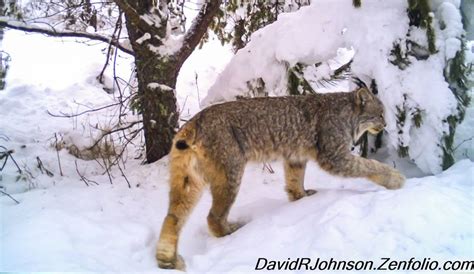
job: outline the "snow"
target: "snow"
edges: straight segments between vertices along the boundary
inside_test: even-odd
[[[159,15],[160,11],[159,9],[155,9],[155,8],[151,10],[150,13],[145,14],[140,16],[140,19],[147,23],[148,25],[157,27],[158,28],[160,27],[161,19]]]
[[[459,4],[452,4],[447,1],[440,4],[437,8],[437,12],[440,19],[440,24],[443,24],[444,28],[442,28],[440,33],[444,36],[445,44],[445,49],[446,59],[450,59],[454,57],[457,51],[461,48],[461,44],[459,39],[464,33],[461,14],[459,8]]]
[[[381,256],[399,259],[430,257],[434,260],[470,259],[473,253],[473,231],[472,226],[474,193],[472,188],[474,163],[465,159],[438,176],[410,179],[404,189],[397,191],[384,190],[363,180],[348,180],[329,176],[312,165],[305,180],[320,191],[315,195],[292,203],[288,202],[283,190],[281,165],[274,164],[275,174],[263,173],[261,166],[253,165],[247,168],[240,193],[231,214],[230,220],[244,220],[249,223],[234,234],[217,240],[207,232],[206,216],[210,206],[210,195],[206,193],[189,220],[182,234],[180,249],[190,273],[252,271],[258,258],[281,259],[300,257],[378,260]],[[154,253],[158,232],[166,210],[168,187],[166,165],[163,161],[155,165],[137,168],[130,176],[137,182],[143,182],[140,187],[129,189],[123,184],[108,185],[104,180],[99,186],[87,187],[63,183],[51,188],[34,190],[14,196],[22,203],[18,205],[2,197],[2,258],[0,270],[9,271],[157,271]]]
[[[438,1],[431,6],[436,12],[433,25],[437,34],[436,45],[440,50],[425,61],[410,57],[411,64],[403,71],[389,62],[392,47],[396,43],[404,46],[408,32],[420,45],[427,46],[426,31],[410,28],[407,13],[408,1],[382,1],[378,0],[364,1],[361,8],[356,8],[342,0],[333,1],[319,0],[293,13],[281,14],[277,21],[254,33],[249,44],[235,55],[210,89],[208,95],[203,101],[203,105],[232,100],[238,96],[248,94],[247,83],[260,78],[264,81],[266,91],[272,96],[287,95],[287,69],[297,63],[309,64],[323,63],[310,74],[317,79],[325,79],[330,73],[328,62],[337,58],[337,49],[352,48],[355,52],[351,67],[353,74],[361,78],[376,79],[379,95],[385,107],[387,124],[385,138],[391,150],[390,158],[396,158],[398,146],[409,146],[409,156],[407,160],[413,162],[426,174],[436,174],[441,172],[442,154],[442,136],[450,129],[445,119],[456,112],[457,102],[442,74],[447,60],[453,57],[460,48],[460,37],[464,33],[459,10],[459,1]],[[397,124],[398,109],[404,109],[408,117],[401,130]],[[418,109],[422,116],[422,126],[418,129],[410,119]],[[328,91],[313,85],[318,93]],[[350,85],[344,85],[341,92]]]
[[[58,157],[54,148],[54,132],[66,142],[85,147],[90,145],[94,134],[89,125],[107,126],[115,113],[112,109],[74,118],[55,118],[46,113],[75,113],[112,103],[117,95],[105,93],[95,78],[103,67],[105,44],[87,46],[70,39],[58,39],[7,31],[1,48],[12,56],[6,90],[0,91],[0,145],[16,150],[13,154],[24,174],[18,177],[15,165],[9,160],[0,175],[0,190],[11,194],[19,204],[4,195],[0,196],[0,271],[87,271],[158,272],[154,254],[158,235],[168,205],[168,158],[143,166],[133,150],[128,154],[124,172],[131,183],[130,189],[118,170],[112,169],[113,185],[97,161],[86,161],[75,158],[64,149],[58,152],[64,176],[59,175]],[[474,215],[474,161],[470,160],[461,160],[448,170],[434,176],[416,177],[410,166],[395,161],[396,166],[409,178],[404,188],[396,191],[386,190],[363,179],[345,179],[329,175],[313,163],[309,164],[306,174],[306,187],[317,189],[319,193],[295,202],[288,202],[284,190],[282,165],[278,162],[270,163],[276,173],[270,173],[259,164],[250,164],[245,171],[241,189],[230,215],[230,221],[240,220],[248,223],[235,233],[223,238],[215,238],[208,233],[206,218],[212,200],[207,190],[183,230],[179,249],[187,264],[187,270],[192,273],[252,272],[259,256],[274,260],[301,257],[376,260],[386,256],[393,259],[426,258],[434,260],[471,260],[474,253],[473,223]],[[220,73],[226,74],[225,66],[232,56],[230,49],[220,47],[218,41],[212,41],[191,55],[180,72],[176,89],[182,119],[188,119],[200,109],[199,100],[204,97]],[[473,132],[473,111],[470,107],[455,139],[457,145]],[[118,60],[117,74],[128,80],[133,69],[131,56],[123,55]],[[38,170],[36,156],[54,175],[50,177]],[[87,187],[80,179],[75,166],[76,161],[79,173],[96,182]],[[472,154],[472,143],[466,142],[458,151]],[[256,68],[250,63],[240,69],[241,76]],[[435,80],[429,89],[435,89],[445,84]],[[422,70],[439,69],[418,64]],[[328,56],[337,56],[337,46]],[[128,112],[129,120],[139,118]],[[112,74],[108,68],[105,75],[110,78]],[[166,88],[154,82],[155,87]],[[271,66],[271,62],[261,64]]]
[[[145,41],[151,39],[151,37],[150,32],[149,34],[148,32],[143,35],[143,36],[136,40],[136,43],[141,44]]]
[[[148,86],[148,88],[153,89],[159,89],[165,91],[170,91],[174,90],[173,88],[167,85],[156,83],[149,83]]]
[[[169,26],[176,22],[171,21],[167,23],[166,36],[162,40],[161,38],[163,44],[159,46],[155,46],[151,44],[148,44],[148,48],[152,51],[159,55],[164,56],[168,55],[170,56],[180,50],[183,44],[183,39],[184,35],[178,31],[172,31],[172,26]],[[154,8],[150,13],[140,16],[141,19],[145,21],[148,25],[153,26],[160,28],[161,19],[159,14],[163,13],[158,9]],[[135,41],[140,44],[152,38],[151,34],[146,33]],[[176,34],[173,32],[179,32]]]
[[[271,94],[276,95],[286,94],[286,80],[282,79],[286,74],[286,68],[299,62],[308,64],[312,64],[328,60],[336,56],[338,48],[350,47],[362,43],[359,41],[372,45],[365,50],[379,51],[372,47],[387,48],[387,44],[391,45],[394,39],[404,37],[406,30],[400,22],[405,21],[401,18],[405,11],[405,5],[390,1],[372,3],[368,1],[364,5],[365,9],[355,9],[344,1],[316,1],[313,5],[301,8],[297,13],[281,14],[276,22],[254,33],[248,45],[238,52],[220,76],[216,83],[209,91],[208,97],[204,101],[204,105],[225,100],[229,100],[242,93],[247,89],[246,81],[262,77]],[[385,25],[401,26],[390,33],[385,32]],[[345,18],[341,18],[335,14],[349,14]],[[244,71],[237,69],[244,66],[248,68]],[[361,46],[356,51],[364,50]],[[293,31],[285,31],[289,28]]]
[[[163,56],[168,55],[172,55],[178,51],[179,50],[180,50],[183,44],[183,35],[171,35],[167,34],[167,36],[164,40],[162,45],[157,47],[150,44],[148,46],[150,50],[158,54]],[[168,28],[167,33],[171,32]]]

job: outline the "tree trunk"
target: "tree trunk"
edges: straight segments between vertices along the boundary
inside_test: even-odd
[[[127,26],[129,37],[134,51],[138,82],[138,104],[143,117],[144,132],[146,151],[146,158],[148,163],[154,162],[167,154],[171,147],[172,139],[178,126],[178,113],[174,91],[176,86],[177,75],[179,70],[175,61],[169,56],[162,56],[151,50],[154,47],[158,47],[162,45],[161,41],[157,39],[150,39],[141,43],[136,43],[136,40],[142,37],[146,33],[132,23],[134,21],[126,16]],[[151,36],[156,35],[163,37],[166,35],[166,24],[160,30],[160,34],[151,33]],[[138,9],[143,7],[143,5],[139,5]],[[143,14],[149,10],[147,9]]]
[[[135,61],[137,69],[138,85],[138,89],[143,118],[145,142],[146,146],[146,158],[148,163],[154,162],[167,154],[171,147],[173,137],[178,127],[178,118],[179,116],[176,103],[175,91],[178,68],[176,64],[155,56],[151,55],[147,52],[142,52],[135,55]]]
[[[155,0],[140,0],[136,1],[114,0],[124,12],[129,38],[134,51],[138,82],[138,107],[143,116],[144,132],[146,148],[146,157],[148,164],[157,160],[168,154],[171,147],[173,137],[178,127],[178,119],[179,115],[176,103],[175,91],[177,78],[180,68],[192,52],[206,32],[213,17],[220,8],[221,0],[212,0],[206,1],[193,23],[192,27],[184,36],[181,48],[173,54],[161,54],[157,49],[163,45],[163,41],[168,37],[166,32],[168,20],[167,1],[160,1],[157,8]],[[148,16],[146,20],[142,19],[144,15]],[[148,20],[155,20],[151,25]]]

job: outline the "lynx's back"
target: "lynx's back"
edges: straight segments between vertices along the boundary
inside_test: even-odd
[[[195,123],[196,131],[196,139],[212,154],[227,157],[241,155],[248,160],[261,161],[280,158],[290,158],[302,156],[301,154],[314,153],[314,146],[320,126],[320,121],[340,116],[336,113],[344,110],[351,100],[350,93],[333,93],[302,96],[273,97],[244,99],[215,105],[205,109],[193,118],[190,122]]]

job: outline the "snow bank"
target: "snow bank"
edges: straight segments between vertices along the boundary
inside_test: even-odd
[[[337,55],[337,48],[356,46],[357,56],[363,55],[359,51],[383,51],[380,55],[386,55],[391,48],[394,41],[404,38],[408,30],[406,14],[406,3],[398,3],[394,1],[368,1],[364,2],[363,8],[356,9],[345,1],[314,1],[311,6],[304,7],[295,13],[281,14],[276,22],[254,33],[251,40],[247,46],[238,52],[220,76],[204,101],[205,104],[226,100],[230,100],[247,91],[246,81],[262,77],[268,90],[274,95],[287,95],[286,87],[286,68],[299,62],[312,64],[330,59]],[[366,62],[376,63],[371,60],[360,58]],[[394,26],[390,31],[388,26]]]
[[[403,71],[392,64],[390,55],[395,43],[404,46],[408,32],[420,45],[428,45],[424,30],[410,29],[407,14],[407,1],[384,1],[378,0],[364,1],[361,8],[356,9],[347,1],[340,0],[334,1],[320,0],[313,1],[311,5],[293,13],[280,15],[276,22],[254,33],[249,44],[237,53],[209,91],[208,96],[202,101],[205,105],[233,99],[237,96],[249,94],[247,82],[260,78],[265,82],[265,89],[271,96],[287,94],[287,69],[299,62],[307,64],[325,62],[335,57],[339,48],[354,48],[355,54],[352,65],[352,71],[356,76],[376,79],[380,97],[385,105],[386,111],[388,144],[394,157],[399,146],[409,146],[409,158],[426,173],[439,173],[441,169],[441,137],[449,130],[445,119],[456,111],[457,102],[443,76],[443,71],[447,58],[451,58],[460,48],[459,36],[463,33],[459,8],[459,1],[437,1],[432,7],[435,11],[434,27],[437,34],[436,44],[439,52],[431,56],[426,60],[418,60],[412,56],[408,57],[411,64]],[[402,128],[397,127],[397,108],[405,110],[407,118]],[[416,127],[412,119],[416,111],[420,111],[423,123],[420,128]]]

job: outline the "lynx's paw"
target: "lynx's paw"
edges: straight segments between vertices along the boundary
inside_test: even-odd
[[[385,183],[385,187],[388,189],[398,189],[402,188],[404,184],[406,179],[405,178],[401,173],[396,170],[392,170],[389,175],[388,178],[387,182]]]
[[[211,233],[216,237],[223,237],[233,233],[234,232],[246,224],[243,222],[223,222],[216,220],[210,217],[208,217],[208,225]]]
[[[310,196],[317,193],[317,190],[311,189],[307,189],[306,191],[305,189],[306,196]]]
[[[157,255],[157,259],[159,267],[163,269],[175,269],[183,271],[186,271],[186,266],[182,256],[178,255],[172,260],[164,260],[159,258],[161,257]]]
[[[317,191],[313,189],[304,190],[304,192],[295,191],[289,190],[288,188],[286,189],[288,197],[290,201],[295,201],[307,196],[310,196],[316,193],[317,193]]]
[[[229,234],[233,233],[234,232],[244,226],[246,224],[243,222],[233,222],[229,223],[229,232],[230,230]]]
[[[384,186],[388,189],[397,189],[402,188],[405,183],[405,176],[396,170],[394,169],[392,169],[385,177],[384,183],[383,186]]]
[[[369,179],[378,184],[388,189],[398,189],[404,186],[405,178],[400,172],[392,168],[391,168],[382,173],[372,175],[368,177]]]

